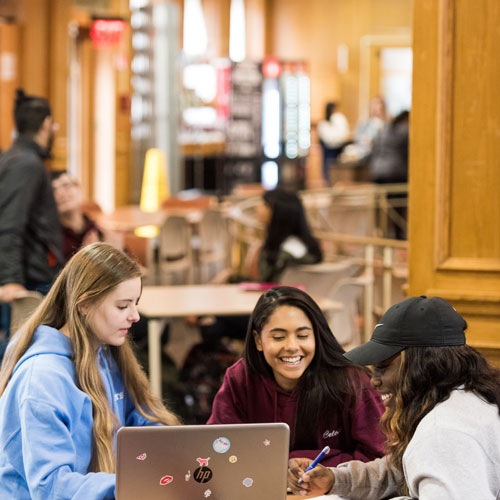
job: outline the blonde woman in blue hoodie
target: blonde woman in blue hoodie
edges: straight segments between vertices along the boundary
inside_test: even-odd
[[[146,376],[137,362],[128,340],[128,329],[139,319],[137,304],[141,294],[141,277],[138,265],[122,252],[105,243],[95,243],[80,250],[63,269],[44,301],[13,338],[7,350],[0,374],[0,498],[31,499],[115,499],[115,437],[120,426],[178,424],[177,418],[163,406],[161,400],[151,394]]]

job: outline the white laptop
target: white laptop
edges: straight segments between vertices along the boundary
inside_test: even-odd
[[[124,427],[119,430],[117,436],[117,500],[270,500],[285,500],[289,449],[289,427],[283,423],[266,424],[203,425],[175,426]]]

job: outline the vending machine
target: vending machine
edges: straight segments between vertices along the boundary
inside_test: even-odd
[[[267,57],[264,61],[262,67],[263,78],[262,117],[262,141],[264,157],[261,175],[264,186],[270,188],[277,183],[281,185],[295,189],[302,189],[305,185],[305,163],[310,145],[310,80],[307,74],[307,65],[303,62],[297,62],[281,61],[274,57]]]

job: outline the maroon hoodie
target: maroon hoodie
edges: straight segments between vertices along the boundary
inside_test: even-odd
[[[315,449],[302,450],[293,448],[298,400],[298,390],[287,392],[280,388],[273,379],[257,374],[250,374],[246,366],[244,359],[240,359],[226,371],[223,383],[215,398],[208,424],[262,423],[269,422],[286,422],[290,428],[290,458],[301,457],[314,459],[325,446],[329,445],[330,451],[321,462],[325,466],[335,466],[346,461],[357,460],[367,462],[384,455],[384,439],[379,426],[379,420],[384,411],[384,406],[378,393],[370,386],[369,377],[363,374],[362,379],[363,388],[355,401],[347,401],[341,414],[331,414],[328,425],[318,429]]]

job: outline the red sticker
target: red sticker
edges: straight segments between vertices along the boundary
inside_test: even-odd
[[[166,485],[170,484],[173,480],[173,476],[167,475],[165,476],[163,476],[160,480],[160,485]]]

